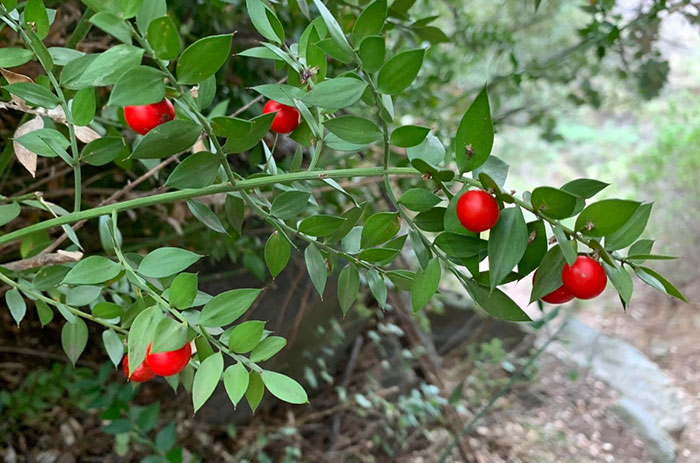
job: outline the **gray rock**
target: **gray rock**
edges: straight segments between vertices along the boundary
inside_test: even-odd
[[[659,427],[655,418],[651,413],[639,404],[624,396],[612,410],[627,424],[633,427],[644,443],[647,449],[656,463],[674,463],[676,460],[676,443],[666,432]]]
[[[673,384],[671,379],[653,362],[637,349],[628,343],[601,333],[580,321],[572,318],[563,330],[559,341],[552,343],[548,351],[563,361],[589,370],[591,374],[602,380],[619,393],[621,397],[616,409],[625,420],[630,423],[646,442],[651,453],[657,456],[657,462],[665,463],[675,461],[676,445],[672,436],[678,436],[686,426],[687,418],[684,411],[681,393]]]

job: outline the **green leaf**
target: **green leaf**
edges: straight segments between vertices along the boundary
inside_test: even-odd
[[[206,327],[220,327],[232,323],[245,313],[255,301],[262,291],[261,289],[245,288],[243,289],[236,289],[227,291],[216,296],[207,303],[202,310],[199,322],[200,325]]]
[[[319,48],[323,53],[340,62],[346,64],[350,64],[353,60],[353,55],[345,51],[345,50],[338,46],[336,42],[331,38],[327,39],[321,40],[315,43],[315,46]]]
[[[72,159],[65,150],[69,146],[70,142],[57,130],[44,128],[32,131],[15,139],[15,141],[38,155],[46,157],[54,157],[59,156],[65,161],[72,164]]]
[[[530,299],[530,303],[538,300],[556,290],[562,286],[562,278],[561,274],[565,264],[565,259],[559,246],[554,246],[545,254],[537,270]]]
[[[232,38],[232,34],[226,34],[206,37],[198,40],[184,50],[177,63],[176,72],[179,83],[186,84],[195,84],[203,81],[218,71],[224,64],[228,58],[231,46]]]
[[[571,181],[562,186],[561,190],[568,192],[584,199],[589,199],[608,186],[610,184],[593,179],[579,178]]]
[[[24,19],[27,29],[33,30],[40,39],[44,39],[47,37],[49,29],[49,18],[48,13],[44,5],[43,0],[28,0],[25,5],[24,12]]]
[[[577,197],[570,193],[551,187],[538,187],[533,190],[531,194],[531,201],[533,208],[541,213],[545,216],[552,219],[564,219],[569,217],[574,214],[577,202]]]
[[[276,278],[284,269],[288,264],[291,254],[291,246],[287,239],[280,233],[275,231],[266,242],[264,250],[264,258],[267,266],[273,278]]]
[[[105,349],[111,361],[115,367],[118,367],[123,357],[124,353],[124,347],[121,340],[115,332],[111,329],[108,329],[102,332],[102,338]]]
[[[430,128],[421,126],[411,125],[407,125],[398,128],[393,131],[390,138],[390,144],[395,146],[407,148],[419,145],[423,142],[430,132]]]
[[[252,411],[254,413],[261,401],[265,391],[263,382],[260,374],[252,370],[249,375],[249,381],[248,388],[246,391],[245,396]]]
[[[415,216],[414,221],[417,227],[424,231],[436,233],[440,232],[444,230],[444,217],[446,212],[446,208],[440,207],[434,207]]]
[[[62,329],[61,336],[61,341],[64,351],[74,367],[78,359],[86,347],[88,338],[88,328],[81,318],[77,318],[74,323],[65,323]]]
[[[671,283],[658,273],[649,268],[640,266],[641,267],[635,267],[635,272],[637,275],[643,282],[657,290],[666,294],[677,298],[687,303],[688,302],[684,295]]]
[[[353,29],[353,38],[356,45],[364,36],[376,35],[380,34],[384,26],[387,14],[387,0],[375,0],[366,7],[362,12],[355,23]]]
[[[299,224],[299,231],[307,235],[317,237],[325,237],[333,234],[345,222],[344,218],[320,214],[306,218]]]
[[[166,15],[152,20],[148,27],[147,39],[152,48],[155,53],[156,57],[162,60],[173,60],[177,58],[181,50],[181,42],[176,25],[170,16]]]
[[[69,48],[61,47],[52,47],[47,50],[55,64],[59,66],[65,66],[68,62],[86,55],[83,52]]]
[[[129,331],[128,338],[128,368],[131,373],[145,360],[147,347],[152,341],[157,327],[163,316],[159,307],[154,306],[140,312],[134,320]]]
[[[136,15],[136,20],[138,28],[143,34],[146,34],[149,24],[155,19],[161,17],[167,13],[167,5],[166,0],[149,0],[144,2],[141,8]]]
[[[518,206],[502,210],[497,223],[490,231],[488,243],[489,272],[490,276],[490,288],[492,292],[520,261],[526,251],[528,243],[528,230],[522,212]]]
[[[219,233],[226,234],[226,230],[215,213],[205,205],[199,201],[194,199],[191,199],[186,202],[189,209],[197,220],[212,230]]]
[[[90,17],[89,22],[105,32],[109,34],[128,45],[132,44],[131,30],[128,24],[123,21],[119,16],[107,11],[101,11]]]
[[[16,202],[12,202],[12,203],[0,206],[0,227],[10,222],[18,217],[21,212],[21,206]]]
[[[397,213],[385,212],[381,212],[373,215],[367,219],[362,229],[361,242],[362,248],[373,247],[387,241],[396,235],[400,229],[400,220]]]
[[[92,309],[92,313],[95,317],[104,319],[108,320],[116,318],[122,316],[122,308],[117,304],[109,302],[102,301],[97,303]]]
[[[165,96],[164,74],[159,70],[155,68],[147,66],[137,66],[126,71],[117,81],[112,90],[108,104],[114,106],[122,106],[145,105],[161,102]]]
[[[366,72],[373,73],[380,69],[384,62],[386,53],[386,47],[385,38],[382,36],[374,35],[366,37],[361,41],[358,52],[362,65],[362,67]]]
[[[261,374],[262,381],[271,394],[279,399],[292,404],[303,404],[308,402],[308,397],[302,386],[293,379],[280,373],[264,370]]]
[[[319,11],[330,35],[340,48],[342,49],[347,53],[352,54],[353,50],[343,32],[341,27],[327,8],[322,2],[321,0],[312,0]]]
[[[53,317],[54,317],[54,313],[48,305],[44,302],[40,300],[34,301],[40,321],[42,328],[52,321]]]
[[[5,293],[5,300],[11,314],[17,325],[19,325],[25,316],[27,311],[26,306],[24,299],[18,289],[14,288]]]
[[[175,422],[171,421],[156,434],[155,445],[157,450],[163,452],[170,450],[175,444],[177,438],[177,434]]]
[[[509,168],[508,164],[507,164],[495,156],[489,156],[484,164],[472,171],[473,178],[478,179],[484,174],[494,182],[499,188],[503,188],[506,181]]]
[[[189,309],[193,304],[197,295],[198,285],[198,278],[197,274],[189,273],[181,273],[175,277],[169,289],[169,302],[171,306],[181,310]]]
[[[188,327],[187,323],[177,321],[171,318],[166,317],[161,320],[156,327],[150,352],[155,353],[175,351],[183,347],[187,342],[187,335]]]
[[[343,269],[339,276],[337,291],[338,289],[338,298],[343,314],[346,314],[358,296],[360,287],[359,273],[356,267],[352,263],[348,263]]]
[[[625,308],[629,305],[633,291],[633,282],[631,277],[627,271],[614,260],[614,266],[602,261],[602,264],[608,277],[618,292],[621,300]]]
[[[426,171],[416,164],[416,160],[421,160],[432,166],[437,166],[443,163],[445,159],[445,148],[437,137],[431,134],[429,134],[422,143],[416,146],[407,148],[407,154],[409,159],[414,167],[419,170]]]
[[[331,110],[341,109],[352,105],[359,100],[367,87],[367,84],[363,80],[347,77],[341,77],[324,81],[315,86],[313,90],[305,95],[303,102],[308,105],[320,107]]]
[[[502,320],[518,322],[523,321],[531,321],[530,317],[508,296],[499,289],[490,290],[469,279],[467,282],[467,288],[474,302],[486,312]]]
[[[250,355],[250,360],[254,362],[261,362],[267,360],[277,354],[280,350],[286,346],[286,341],[284,338],[277,336],[269,336],[261,341],[253,350]]]
[[[575,244],[575,240],[573,244],[566,235],[562,227],[558,224],[554,224],[552,227],[553,232],[561,249],[565,259],[568,265],[572,265],[576,262],[577,258],[577,253],[574,247]]]
[[[245,137],[250,134],[253,124],[249,121],[232,117],[221,116],[212,118],[211,122],[214,133],[218,136],[237,139]]]
[[[645,203],[640,206],[623,226],[605,238],[605,249],[611,251],[622,249],[630,245],[641,236],[648,222],[652,208],[652,203]]]
[[[34,57],[34,53],[30,50],[14,48],[11,48],[0,48],[0,68],[10,68],[20,66],[30,61]]]
[[[235,408],[243,397],[248,388],[249,380],[249,374],[245,367],[240,362],[228,367],[225,371],[223,376],[223,380],[226,392]]]
[[[63,279],[62,284],[70,284],[74,285],[83,284],[96,284],[105,282],[114,278],[121,272],[121,265],[101,256],[90,256],[77,263]]]
[[[417,76],[421,68],[425,53],[425,49],[414,49],[399,53],[391,58],[380,68],[377,79],[377,84],[378,90],[382,93],[390,95],[396,95],[402,92],[411,85]]]
[[[171,120],[156,127],[148,132],[137,145],[132,153],[132,157],[136,159],[157,159],[166,157],[186,150],[193,146],[199,137],[201,129],[199,125],[193,122],[184,120]]]
[[[575,226],[575,230],[581,232],[586,235],[596,237],[601,237],[610,235],[622,228],[629,220],[640,206],[640,203],[634,201],[613,199],[599,201],[588,206],[578,215]]]
[[[308,192],[296,190],[290,190],[282,193],[274,199],[271,208],[271,214],[280,219],[286,220],[296,217],[306,206],[311,196]]]
[[[266,84],[252,87],[252,89],[269,99],[288,106],[295,106],[294,99],[302,99],[305,93],[302,89],[290,85],[280,84]]]
[[[78,286],[73,288],[66,293],[66,304],[73,306],[84,306],[89,304],[96,300],[100,296],[102,289],[100,286],[89,286]]]
[[[438,289],[441,276],[441,272],[440,263],[438,258],[432,258],[429,262],[425,269],[421,269],[416,272],[411,288],[411,300],[413,312],[417,312],[423,308],[432,298]]]
[[[444,232],[437,236],[434,241],[434,245],[443,250],[450,258],[467,258],[477,256],[487,251],[488,245],[488,241],[474,237],[448,232]]]
[[[260,341],[263,335],[265,325],[265,321],[246,321],[235,327],[231,332],[228,344],[231,351],[240,354],[244,354],[253,350]]]
[[[249,132],[246,136],[239,138],[229,138],[225,146],[226,152],[237,153],[241,153],[249,150],[256,146],[269,130],[276,113],[267,113],[250,120],[251,128]]]
[[[74,124],[81,126],[87,126],[94,118],[96,110],[95,93],[94,88],[85,88],[78,91],[75,95],[71,104],[71,116],[72,114]]]
[[[246,6],[249,18],[257,31],[265,38],[275,43],[280,44],[284,42],[284,33],[275,14],[260,0],[246,0]]]
[[[411,189],[403,193],[398,202],[402,204],[409,210],[419,212],[427,211],[442,201],[442,198],[425,189],[419,188]]]
[[[647,239],[643,239],[638,241],[632,245],[629,249],[627,254],[628,256],[643,255],[647,255],[651,253],[654,244],[654,240]]]
[[[381,136],[381,132],[378,126],[373,122],[367,119],[361,117],[345,115],[337,117],[324,122],[324,126],[330,131],[342,139],[353,143],[362,144],[366,144],[374,142]]]
[[[64,68],[61,74],[61,85],[69,89],[79,90],[83,88],[114,85],[122,74],[132,68],[140,65],[144,51],[143,49],[124,44],[114,46],[99,54],[89,54],[68,63]]]
[[[150,252],[142,260],[138,268],[138,272],[146,277],[157,278],[162,278],[170,276],[180,272],[186,269],[199,260],[202,256],[187,250],[173,247],[163,247]]]
[[[385,308],[387,299],[387,289],[386,284],[382,275],[376,270],[372,269],[367,271],[367,282],[371,292],[377,301],[380,307],[383,309]]]
[[[203,151],[190,155],[175,168],[166,181],[166,186],[182,189],[189,188],[202,188],[211,185],[217,177],[218,171],[220,164],[219,159],[211,153]]]
[[[48,71],[52,71],[54,63],[48,50],[37,33],[30,29],[27,32],[31,46],[35,53],[40,64]]]
[[[328,272],[325,259],[314,244],[309,244],[304,253],[307,270],[310,278],[319,295],[323,298],[323,294],[326,284]]]
[[[455,155],[460,171],[465,172],[471,171],[485,163],[489,156],[493,146],[494,132],[487,89],[485,86],[475,99],[460,122],[455,141]]]
[[[124,143],[124,139],[120,137],[101,137],[87,144],[83,149],[81,153],[81,160],[86,163],[93,166],[102,166],[111,162],[128,149]]]
[[[195,414],[212,395],[221,378],[224,364],[221,352],[217,352],[204,360],[195,374],[192,390],[193,405]]]
[[[49,90],[39,84],[28,82],[20,82],[7,85],[4,88],[12,94],[23,99],[28,103],[37,106],[50,109],[56,107],[60,102],[59,98]]]
[[[540,220],[527,223],[528,243],[525,253],[518,264],[518,272],[523,276],[527,275],[538,267],[547,251],[548,243],[544,222]]]

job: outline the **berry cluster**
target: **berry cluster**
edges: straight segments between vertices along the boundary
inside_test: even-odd
[[[151,353],[151,349],[152,343],[148,346],[145,360],[130,374],[128,366],[128,355],[125,356],[122,363],[124,373],[132,382],[144,382],[153,379],[156,375],[163,376],[171,376],[176,374],[186,367],[190,359],[192,352],[189,341],[182,348],[172,351],[155,353]]]

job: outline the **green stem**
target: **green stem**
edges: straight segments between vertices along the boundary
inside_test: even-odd
[[[83,220],[87,220],[110,214],[114,211],[118,212],[166,203],[171,203],[215,194],[246,190],[280,184],[286,184],[299,181],[316,180],[327,178],[378,177],[385,174],[385,169],[378,167],[371,167],[308,172],[304,171],[282,174],[275,176],[260,177],[238,181],[235,185],[229,183],[213,185],[198,189],[184,189],[116,203],[69,214],[53,219],[44,221],[0,236],[0,244],[11,242],[34,232],[49,229],[53,227],[74,223]],[[386,175],[413,176],[421,176],[420,172],[412,168],[398,168],[391,168],[386,171]]]

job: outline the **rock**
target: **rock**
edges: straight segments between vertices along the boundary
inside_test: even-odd
[[[656,417],[651,413],[638,403],[633,401],[624,396],[614,408],[617,415],[626,423],[634,428],[656,463],[674,463],[676,460],[676,444],[669,434],[660,428],[657,424]]]
[[[559,340],[551,344],[548,351],[566,363],[589,369],[591,374],[602,380],[619,393],[621,397],[615,409],[626,422],[633,426],[647,445],[650,452],[654,454],[657,462],[663,463],[675,461],[676,444],[672,436],[678,436],[686,426],[687,419],[680,392],[673,384],[671,379],[653,362],[637,349],[628,343],[601,333],[580,321],[573,319],[567,323],[560,336]]]

